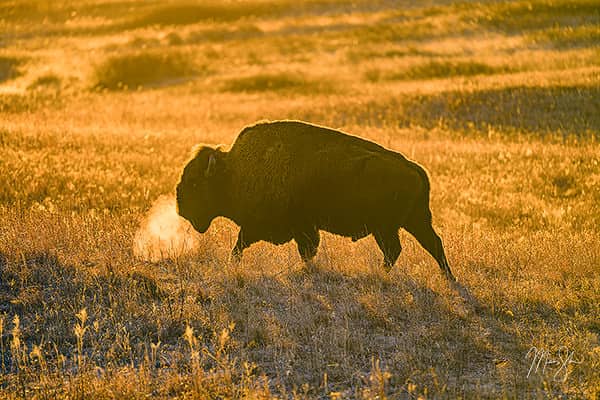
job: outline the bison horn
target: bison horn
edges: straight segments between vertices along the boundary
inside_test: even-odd
[[[205,177],[207,177],[211,176],[214,172],[215,165],[216,163],[216,159],[213,153],[209,157],[208,163],[207,167],[205,171]]]

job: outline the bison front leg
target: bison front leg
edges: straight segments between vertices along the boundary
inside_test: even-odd
[[[245,249],[257,241],[245,232],[243,228],[241,228],[238,234],[237,240],[235,245],[232,250],[230,260],[235,263],[239,263],[241,260],[242,254]]]
[[[296,241],[298,248],[302,261],[308,264],[311,263],[317,252],[318,247],[320,242],[320,236],[318,230],[314,229],[299,232],[294,235],[294,240]]]
[[[374,236],[376,241],[384,256],[384,266],[388,272],[389,272],[394,265],[398,258],[400,254],[402,249],[398,234],[398,229],[387,229],[374,232]]]

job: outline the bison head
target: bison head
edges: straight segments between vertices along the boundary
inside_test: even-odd
[[[176,190],[177,204],[177,210],[178,214],[189,221],[198,232],[203,233],[209,228],[211,222],[219,213],[220,198],[219,181],[219,171],[221,167],[223,153],[218,149],[207,146],[201,146],[197,151],[193,157],[184,168],[180,181],[177,186]]]

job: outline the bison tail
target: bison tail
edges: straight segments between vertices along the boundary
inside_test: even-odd
[[[422,180],[422,191],[416,198],[409,216],[409,219],[414,218],[418,218],[422,221],[419,222],[431,222],[431,214],[429,206],[430,194],[430,183],[428,175],[424,168],[414,163],[414,170],[418,173]]]

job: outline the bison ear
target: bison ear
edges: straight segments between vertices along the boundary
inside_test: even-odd
[[[207,167],[204,173],[205,177],[210,177],[214,175],[216,171],[216,158],[214,154],[210,154],[208,161]]]

